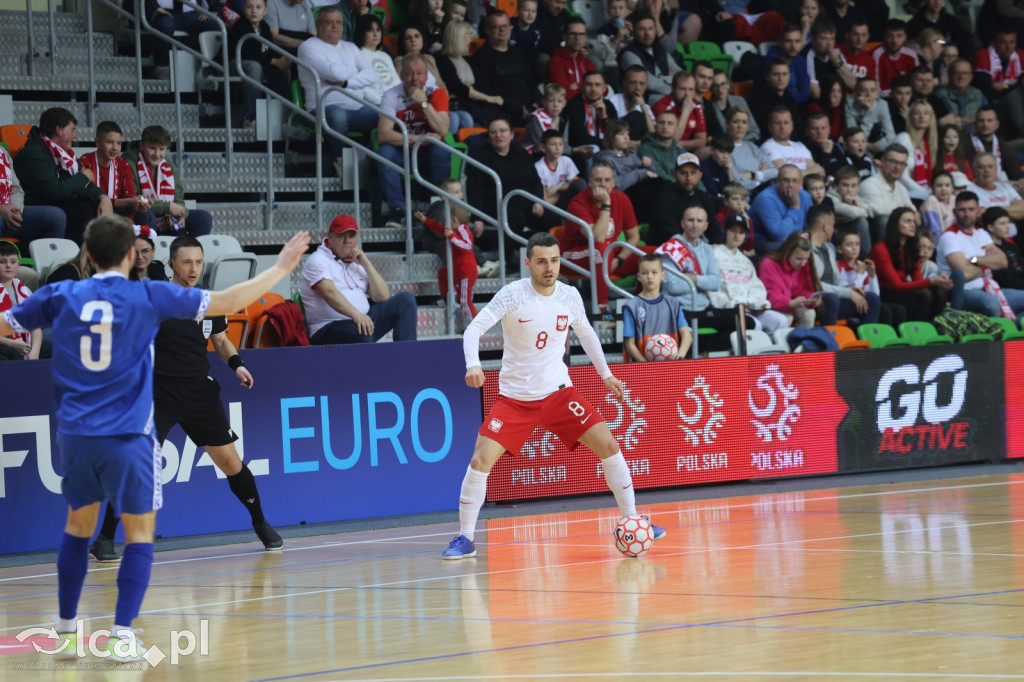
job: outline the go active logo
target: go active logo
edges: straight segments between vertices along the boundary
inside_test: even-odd
[[[966,401],[969,375],[964,359],[958,354],[947,354],[932,360],[922,372],[916,364],[908,363],[887,370],[880,378],[875,395],[877,428],[881,436],[878,452],[909,454],[917,452],[968,448],[970,444],[970,421],[958,418]]]

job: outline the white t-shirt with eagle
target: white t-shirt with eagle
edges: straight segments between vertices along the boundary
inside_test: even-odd
[[[467,369],[479,365],[479,339],[490,328],[500,322],[503,330],[503,354],[499,382],[499,393],[509,398],[524,401],[538,401],[571,384],[567,367],[562,360],[570,327],[575,331],[583,347],[602,379],[612,376],[597,335],[587,318],[586,310],[579,292],[572,287],[557,281],[552,295],[545,296],[536,291],[528,277],[504,286],[477,316],[464,332],[464,352]]]

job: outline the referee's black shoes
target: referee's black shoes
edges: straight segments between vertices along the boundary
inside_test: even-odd
[[[106,563],[120,562],[121,558],[115,550],[113,541],[107,538],[102,535],[98,535],[90,548],[90,552],[97,562]]]
[[[265,519],[261,524],[254,525],[254,530],[264,546],[267,551],[280,550],[283,545],[283,541],[281,537],[276,531]]]

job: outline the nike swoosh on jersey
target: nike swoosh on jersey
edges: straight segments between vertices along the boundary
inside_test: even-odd
[[[533,321],[532,319],[530,320],[526,320],[518,319],[518,322],[521,323],[528,323]]]
[[[581,420],[581,425],[586,424],[586,422],[590,419],[592,415],[587,415],[587,417],[586,418]]]
[[[627,489],[633,486],[632,481],[629,485],[623,486],[623,489]]]

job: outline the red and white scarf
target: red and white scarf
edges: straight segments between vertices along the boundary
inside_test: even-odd
[[[1019,53],[1015,50],[1010,56],[1006,65],[1004,66],[1001,59],[993,46],[989,46],[988,50],[989,64],[992,82],[993,85],[1007,84],[1011,85],[1015,84],[1022,74],[1022,66]]]
[[[673,263],[685,274],[692,273],[697,275],[701,275],[701,269],[696,257],[689,246],[683,241],[675,238],[671,238],[655,250],[655,253],[668,256]]]
[[[157,169],[156,183],[154,183],[148,164],[140,153],[137,159],[137,166],[140,188],[140,194],[151,201],[159,201],[170,202],[174,200],[175,188],[175,182],[172,169],[166,159],[162,160]]]
[[[995,280],[991,269],[986,266],[981,266],[983,277],[983,290],[988,294],[996,297],[999,303],[1002,317],[1012,320],[1016,320],[1017,318],[1005,297],[1000,286]]]
[[[6,289],[8,288],[0,284],[0,312],[9,310],[15,306],[20,304],[31,295],[31,292],[25,284],[18,278],[14,278],[11,283],[13,294]],[[31,332],[11,333],[8,338],[18,339],[27,343],[31,343]]]
[[[107,169],[108,173],[105,193],[111,200],[118,198],[117,190],[119,186],[118,161],[116,159],[111,161]],[[94,171],[95,183],[99,187],[103,188],[102,175],[103,168],[99,162],[98,157],[96,152],[91,152],[82,156],[80,160],[81,165]]]
[[[584,102],[587,130],[589,136],[594,137],[603,138],[603,122],[594,115],[594,106],[588,102]]]
[[[6,152],[0,152],[0,205],[8,205],[11,203],[13,190],[13,173],[10,158]]]
[[[73,151],[68,151],[56,144],[53,140],[46,136],[41,136],[41,138],[48,148],[54,159],[55,164],[59,170],[66,170],[69,174],[74,175],[79,172],[79,165]]]

